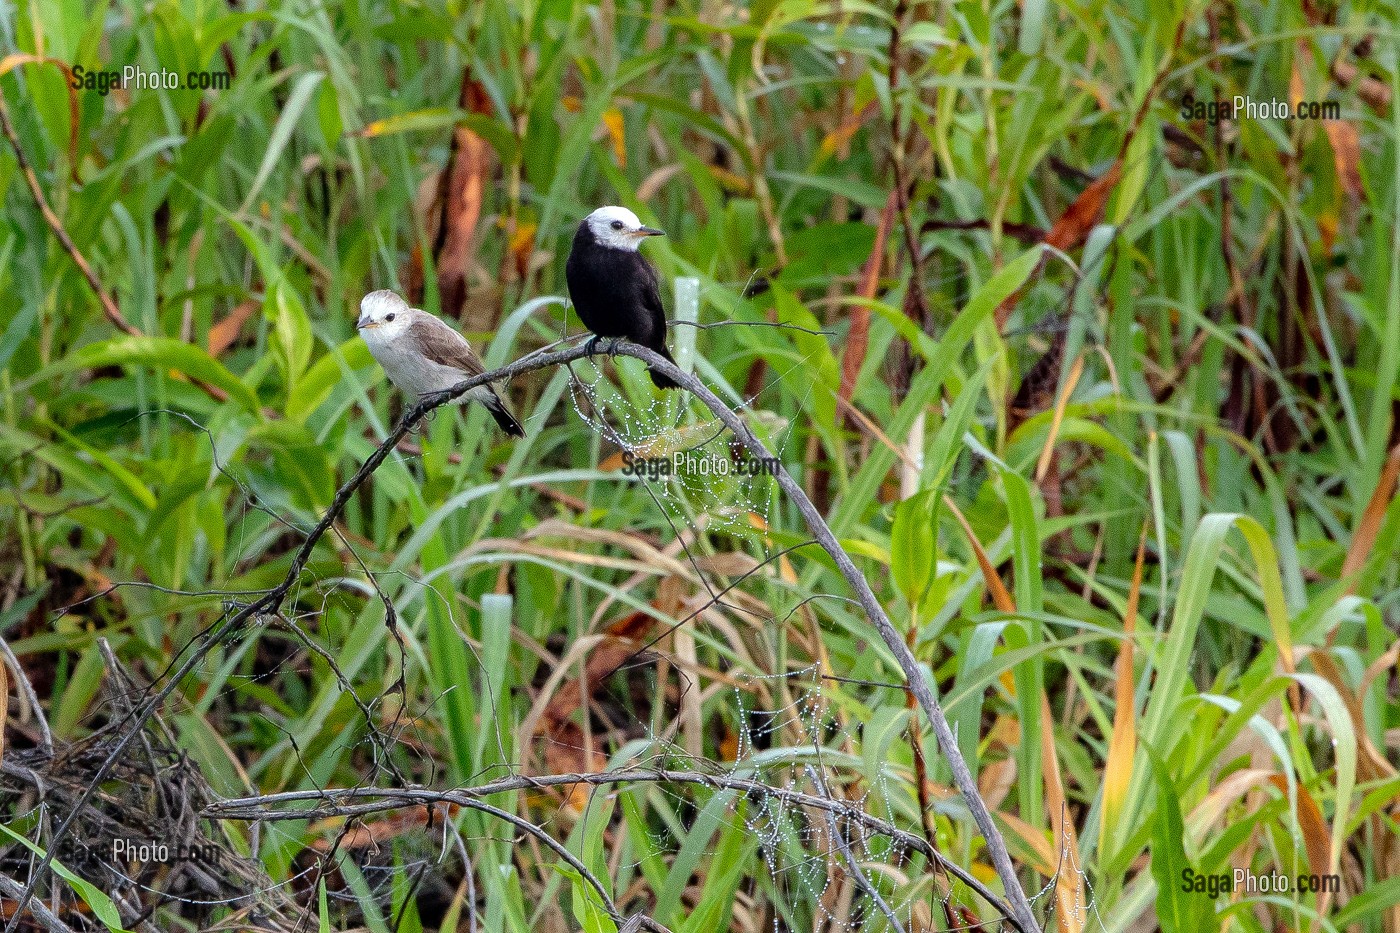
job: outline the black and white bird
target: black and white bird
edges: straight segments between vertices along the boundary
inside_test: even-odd
[[[570,297],[581,321],[595,336],[589,346],[595,346],[600,338],[623,338],[654,351],[674,363],[666,344],[666,322],[655,269],[639,251],[640,244],[650,236],[664,235],[663,231],[645,226],[631,210],[617,206],[604,206],[594,211],[581,222],[576,232],[566,266],[566,276]],[[678,384],[664,374],[650,369],[651,379],[658,388],[675,388]]]
[[[465,338],[453,328],[434,315],[411,307],[392,290],[378,290],[368,294],[361,301],[361,313],[356,326],[373,356],[396,386],[413,396],[422,396],[449,389],[461,382],[485,372],[482,362]],[[483,404],[503,431],[514,437],[523,437],[526,433],[491,384],[474,387],[453,401],[458,405],[473,400]]]

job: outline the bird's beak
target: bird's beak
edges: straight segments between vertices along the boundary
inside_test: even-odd
[[[659,236],[665,236],[665,232],[659,229],[649,227],[645,226],[641,226],[635,231],[635,235],[642,237]]]
[[[373,323],[367,315],[361,315],[356,324],[357,330],[370,329],[378,326],[377,324]]]

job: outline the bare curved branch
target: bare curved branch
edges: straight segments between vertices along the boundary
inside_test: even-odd
[[[771,458],[778,464],[776,477],[781,488],[791,497],[816,541],[828,552],[906,677],[907,684],[928,718],[957,785],[986,844],[989,856],[1007,894],[1007,920],[1023,933],[1040,930],[1016,874],[1004,842],[979,791],[925,673],[879,603],[869,585],[801,487],[738,414],[695,377],[649,349],[629,343],[612,341],[607,353],[636,358],[673,379],[679,386],[700,400],[756,457]],[[505,380],[527,372],[566,364],[591,355],[587,345],[577,345],[563,350],[533,353],[496,370],[465,380],[448,390],[423,397],[403,414],[396,426],[337,493],[320,521],[311,529],[294,556],[282,582],[250,603],[239,605],[188,645],[194,649],[159,691],[117,725],[126,728],[74,806],[54,832],[45,855],[32,874],[3,933],[13,933],[40,882],[50,873],[53,855],[110,770],[160,706],[218,643],[253,619],[277,613],[301,575],[317,544],[338,518],[355,492],[429,412],[481,385]]]

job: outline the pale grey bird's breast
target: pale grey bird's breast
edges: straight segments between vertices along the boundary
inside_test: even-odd
[[[373,343],[369,345],[372,354],[382,367],[392,382],[403,391],[416,396],[447,390],[469,377],[460,370],[436,363],[415,352],[403,348],[403,339],[387,343]],[[477,387],[455,400],[456,405],[464,403],[470,398],[484,399],[489,396],[489,390],[484,387]]]

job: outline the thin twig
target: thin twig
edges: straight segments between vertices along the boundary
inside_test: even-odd
[[[922,668],[872,592],[870,586],[801,487],[745,422],[696,377],[679,369],[653,351],[627,342],[612,348],[615,354],[634,357],[671,378],[682,388],[699,398],[756,457],[774,458],[778,483],[794,502],[812,534],[833,559],[880,636],[904,672],[908,685],[929,719],[940,748],[949,765],[953,779],[985,841],[993,866],[1004,886],[1011,910],[1007,919],[1023,933],[1034,933],[1040,929],[1020,883],[1001,835],[960,750],[952,730]]]
[[[589,351],[581,345],[558,353],[537,354],[464,382],[447,391],[426,397],[407,410],[388,436],[337,493],[329,508],[298,549],[282,582],[259,598],[230,613],[180,649],[194,648],[190,655],[169,677],[163,687],[133,714],[123,718],[116,727],[128,726],[54,832],[44,855],[35,868],[12,916],[4,928],[4,933],[16,933],[21,914],[50,870],[54,854],[117,761],[163,703],[179,685],[223,639],[254,618],[276,612],[298,581],[317,543],[334,524],[357,489],[387,458],[397,444],[431,411],[475,387],[529,371],[565,363],[585,357]]]
[[[60,243],[83,274],[99,301],[108,320],[119,329],[132,336],[141,336],[142,332],[124,318],[115,302],[68,234],[61,221],[48,204],[36,176],[25,155],[19,139],[12,124],[2,95],[0,97],[0,127],[11,144],[23,175],[34,199],[44,219]]]
[[[41,901],[35,900],[31,907],[32,917],[51,933],[77,933],[47,908]],[[22,888],[18,882],[4,874],[0,874],[0,892],[10,897],[17,897]],[[15,916],[19,916],[21,911],[17,910]]]
[[[295,619],[279,611],[274,617],[295,634],[296,638],[309,650],[318,655],[329,668],[343,691],[349,694],[365,720],[368,736],[389,771],[402,780],[402,773],[392,759],[392,752],[384,736],[376,726],[373,711],[359,696],[354,686],[346,676],[332,653],[314,641]],[[392,604],[385,600],[392,618]]]
[[[604,908],[616,923],[623,923],[624,919],[602,883],[567,847],[542,828],[521,817],[476,799],[468,798],[459,801],[461,806],[489,814],[514,826],[541,841],[567,863],[595,890]]]
[[[908,685],[926,714],[957,785],[985,841],[991,861],[1005,889],[1009,907],[1007,919],[1022,933],[1034,933],[1039,929],[1004,842],[978,789],[946,718],[921,667],[879,603],[865,579],[801,487],[740,416],[717,397],[706,385],[652,350],[629,343],[612,342],[609,354],[633,357],[664,374],[702,402],[755,455],[776,462],[778,483],[794,502],[817,542],[828,552],[905,675]],[[53,855],[125,749],[184,678],[228,635],[256,617],[276,612],[298,581],[317,543],[334,524],[357,489],[379,467],[400,442],[428,413],[477,387],[536,370],[570,363],[590,356],[590,348],[585,343],[554,353],[535,353],[496,370],[465,380],[448,390],[421,397],[349,480],[338,490],[326,512],[299,547],[282,581],[259,599],[236,610],[192,642],[194,649],[161,689],[134,714],[135,721],[120,738],[53,834],[45,855],[34,870],[4,933],[15,933],[22,912],[51,868]]]
[[[747,778],[698,771],[645,768],[626,768],[613,771],[543,775],[512,775],[479,786],[440,791],[422,787],[384,788],[357,787],[328,790],[299,790],[218,801],[206,806],[201,815],[211,819],[250,821],[314,820],[335,817],[361,817],[405,807],[446,803],[464,805],[462,801],[524,790],[581,784],[593,786],[629,783],[686,783],[776,798],[786,803],[836,813],[892,840],[907,850],[917,851],[945,868],[1005,916],[1010,914],[1006,902],[965,869],[947,860],[920,835],[908,832],[842,800],[809,794]],[[309,809],[277,809],[280,805],[316,801],[319,805]]]
[[[13,673],[16,685],[17,692],[21,693],[34,717],[40,733],[40,748],[45,757],[52,757],[54,748],[52,733],[36,692],[33,686],[7,642],[0,637],[0,655]]]

